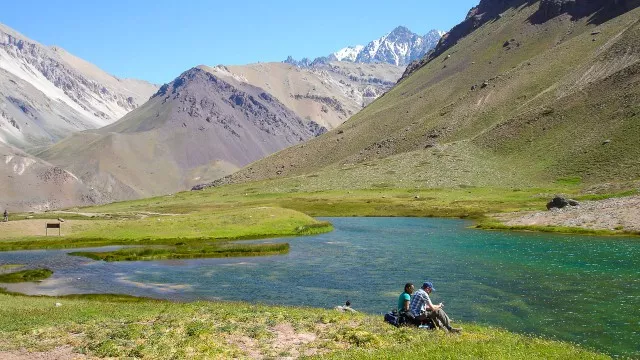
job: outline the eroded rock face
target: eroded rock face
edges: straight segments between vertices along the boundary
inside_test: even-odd
[[[571,11],[575,8],[576,0],[542,0],[540,3],[540,7],[538,12],[540,16],[544,19],[549,19],[558,16],[563,13]]]
[[[628,11],[640,5],[640,1],[636,0],[541,0],[539,9],[536,15],[535,21],[543,22],[563,14],[568,14],[575,17],[584,17],[599,11],[606,11],[621,12]]]

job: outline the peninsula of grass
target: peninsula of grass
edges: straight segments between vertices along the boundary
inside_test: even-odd
[[[65,236],[16,236],[32,222],[46,222],[46,219],[16,221],[8,223],[16,228],[12,236],[0,235],[0,251],[43,249],[62,249],[98,247],[115,245],[130,246],[143,246],[143,248],[124,249],[106,254],[110,261],[129,259],[143,260],[266,255],[285,253],[289,249],[287,244],[256,244],[248,245],[230,244],[229,240],[257,239],[317,234],[333,230],[331,223],[316,220],[297,211],[275,207],[245,205],[211,211],[207,209],[185,213],[156,213],[152,215],[139,216],[132,213],[125,218],[95,220],[95,219],[66,221],[63,225]],[[36,230],[41,230],[41,226],[35,226]],[[94,258],[99,256],[92,252]]]
[[[107,252],[73,252],[68,255],[87,257],[96,260],[101,260],[109,262],[118,261],[148,261],[155,260],[178,259],[212,258],[235,257],[245,257],[275,255],[285,254],[289,252],[289,243],[269,244],[237,244],[221,243],[219,244],[213,244],[197,246],[192,246],[184,244],[166,247],[144,247],[128,248]]]
[[[0,354],[9,357],[12,353],[21,351],[38,352],[41,357],[54,349],[68,348],[70,352],[101,358],[196,359],[227,358],[295,358],[306,356],[313,358],[359,359],[399,358],[414,359],[432,358],[437,359],[470,358],[503,359],[611,359],[606,355],[596,353],[571,344],[512,333],[504,330],[471,324],[462,324],[464,331],[459,335],[413,328],[396,328],[385,323],[380,315],[354,314],[330,310],[295,307],[270,306],[240,302],[205,302],[181,303],[113,295],[97,295],[58,297],[32,297],[0,292]]]
[[[46,269],[31,269],[14,272],[0,274],[0,283],[10,283],[31,282],[40,281],[49,278],[53,273],[53,271]]]

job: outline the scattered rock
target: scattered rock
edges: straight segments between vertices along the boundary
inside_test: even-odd
[[[489,82],[488,81],[484,81],[481,86],[482,89],[483,87],[483,89],[489,86]]]
[[[65,220],[61,218],[58,218],[57,220],[62,223],[66,221]]]
[[[612,140],[608,139],[602,142],[604,143],[601,144],[606,145],[612,142]]]
[[[55,305],[55,307],[59,307],[63,305],[62,304],[58,302],[56,302]]]

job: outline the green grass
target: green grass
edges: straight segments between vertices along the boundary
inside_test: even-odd
[[[213,256],[222,256],[221,249],[232,249],[226,242],[230,240],[253,239],[316,234],[333,230],[331,223],[318,221],[297,211],[273,207],[235,206],[210,212],[207,208],[178,215],[158,215],[141,218],[110,220],[84,220],[85,224],[67,236],[28,236],[0,239],[0,251],[94,247],[113,245],[137,245],[170,246],[161,251],[166,258],[194,257],[196,252]],[[266,247],[257,247],[247,252],[244,247],[238,246],[236,251],[226,251],[226,255],[249,253],[270,253]],[[180,252],[189,249],[187,252]]]
[[[46,269],[31,269],[29,270],[24,270],[15,272],[0,274],[0,283],[12,283],[29,282],[33,282],[43,280],[50,277],[53,273],[53,271]]]
[[[68,254],[74,256],[84,256],[95,260],[114,261],[145,261],[171,259],[219,258],[224,257],[244,257],[286,254],[289,250],[289,244],[285,243],[277,244],[234,244],[221,243],[217,244],[207,244],[196,246],[191,246],[184,244],[166,247],[154,247],[128,248],[107,252],[73,252]]]
[[[487,358],[609,359],[606,355],[595,353],[570,344],[511,333],[504,330],[464,323],[464,332],[460,335],[447,334],[441,331],[429,331],[411,328],[395,328],[383,322],[381,316],[345,313],[329,310],[294,307],[270,306],[237,302],[206,302],[178,303],[121,296],[99,295],[56,297],[30,297],[0,292],[0,351],[27,349],[31,351],[48,351],[60,346],[71,346],[75,352],[97,357],[170,359],[251,358],[259,357],[272,358],[287,356],[310,355],[326,358],[370,359],[375,358]]]

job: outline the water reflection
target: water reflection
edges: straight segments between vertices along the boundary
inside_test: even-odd
[[[625,238],[605,238],[524,233],[490,232],[467,229],[464,221],[444,219],[370,218],[339,218],[330,220],[337,229],[332,233],[309,237],[283,239],[291,244],[290,253],[282,256],[255,258],[177,260],[168,261],[104,263],[66,255],[69,251],[28,251],[0,253],[0,264],[25,264],[48,267],[56,272],[52,278],[37,284],[19,284],[6,286],[11,290],[34,294],[56,295],[74,293],[120,293],[178,300],[242,300],[275,304],[300,305],[330,308],[349,299],[357,309],[379,314],[393,307],[406,281],[418,283],[427,278],[434,281],[438,290],[432,295],[436,302],[444,301],[454,319],[492,324],[521,332],[529,332],[581,343],[614,354],[640,355],[640,240]]]

